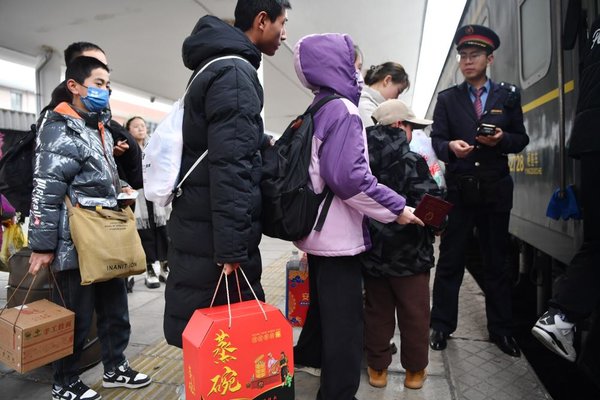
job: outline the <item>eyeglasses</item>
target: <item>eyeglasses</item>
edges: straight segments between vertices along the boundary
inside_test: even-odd
[[[476,52],[472,53],[459,53],[457,56],[457,60],[459,61],[474,60],[486,54],[485,52]]]

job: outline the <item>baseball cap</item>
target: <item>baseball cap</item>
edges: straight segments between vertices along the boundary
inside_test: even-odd
[[[426,126],[431,125],[434,121],[427,119],[418,119],[408,105],[401,100],[397,99],[390,99],[380,104],[373,113],[373,117],[379,124],[388,125],[398,121],[407,121],[414,125],[416,129],[421,129]]]

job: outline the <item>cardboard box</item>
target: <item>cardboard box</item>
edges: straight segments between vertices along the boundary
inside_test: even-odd
[[[308,271],[304,271],[291,269],[286,269],[286,316],[288,320],[293,326],[300,327],[304,326],[308,309],[310,303],[309,294],[309,288]]]
[[[26,372],[69,355],[73,353],[74,317],[74,313],[45,299],[20,306],[7,309],[0,315],[0,361],[20,373]],[[23,308],[20,314],[18,309]]]
[[[231,304],[232,322],[229,328],[229,314],[227,305],[196,310],[183,333],[183,350],[184,372],[187,400],[234,399],[272,400],[294,400],[293,371],[293,338],[292,327],[276,307],[260,302],[266,314],[267,320],[255,300]]]

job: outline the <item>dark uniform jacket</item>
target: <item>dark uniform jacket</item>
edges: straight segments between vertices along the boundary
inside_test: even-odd
[[[441,198],[442,192],[431,175],[427,163],[423,157],[411,151],[404,131],[390,126],[377,125],[367,128],[367,135],[370,165],[373,175],[377,177],[378,182],[387,186],[406,198],[406,205],[416,207],[426,193]],[[434,235],[430,228],[416,225],[400,225],[394,222],[385,225],[372,219],[368,222],[373,248],[360,256],[366,273],[375,277],[396,276],[405,276],[427,271],[434,266],[433,242]]]
[[[490,206],[497,211],[506,211],[512,209],[512,194],[513,184],[508,165],[508,154],[521,152],[529,141],[523,122],[523,117],[518,89],[511,85],[498,85],[490,80],[490,88],[483,115],[478,120],[472,102],[469,96],[467,82],[463,83],[440,92],[434,112],[431,137],[434,150],[439,159],[446,163],[446,178],[448,186],[448,198],[451,203],[466,205],[465,201],[459,197],[459,185],[464,181],[460,177],[473,176],[478,182],[482,203]],[[479,123],[492,124],[502,129],[504,133],[502,140],[494,147],[479,144],[475,139]],[[451,140],[463,140],[476,148],[465,158],[459,160],[450,149],[448,145]]]

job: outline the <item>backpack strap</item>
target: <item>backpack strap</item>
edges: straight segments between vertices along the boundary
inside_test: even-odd
[[[330,95],[326,96],[313,105],[308,108],[305,113],[310,113],[314,118],[314,116],[319,110],[322,107],[331,100],[338,99],[342,98],[343,97],[337,94],[332,94],[334,95]]]
[[[334,196],[334,193],[326,186],[323,192],[325,195],[325,200],[322,208],[318,216],[316,226],[315,224],[314,230],[320,232],[323,226]],[[332,100],[342,98],[340,95],[335,94],[324,97],[315,104],[308,108],[306,112],[313,116],[327,103]]]
[[[188,91],[195,79],[209,66],[213,63],[220,60],[231,59],[239,59],[244,61],[249,64],[249,61],[244,58],[240,56],[234,55],[227,55],[229,56],[224,56],[215,58],[209,61],[196,73],[187,86],[185,91],[181,99],[184,99],[187,94]]]
[[[209,66],[213,63],[220,60],[231,59],[239,59],[244,61],[249,64],[249,61],[242,57],[235,55],[230,55],[226,56],[218,57],[207,62],[194,76],[191,80],[186,89],[181,99],[182,102],[185,97],[189,89],[196,78]],[[194,163],[188,170],[184,176],[179,182],[173,190],[173,193],[176,193],[178,197],[180,194],[181,187],[185,181],[201,161],[206,157],[208,153],[208,148],[200,155]]]
[[[332,202],[334,195],[334,193],[327,187],[326,186],[325,191],[327,192],[323,206],[321,210],[317,219],[317,222],[314,228],[315,231],[319,232],[321,231],[325,221],[327,214]]]

